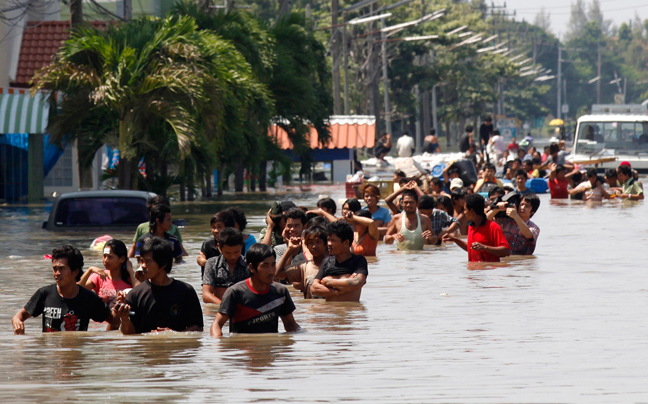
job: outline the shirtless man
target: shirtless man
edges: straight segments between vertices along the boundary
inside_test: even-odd
[[[311,295],[324,297],[328,301],[359,301],[362,288],[366,282],[368,274],[367,261],[364,256],[352,254],[349,250],[354,237],[353,227],[344,221],[338,221],[328,225],[328,238],[327,243],[330,256],[324,259],[319,272],[316,276],[311,287]]]
[[[412,190],[408,189],[402,192],[402,202],[403,212],[397,215],[393,218],[384,240],[386,244],[391,244],[397,240],[399,250],[422,250],[424,244],[433,245],[437,243],[438,239],[433,230],[431,220],[426,216],[417,214],[418,204],[418,194]]]

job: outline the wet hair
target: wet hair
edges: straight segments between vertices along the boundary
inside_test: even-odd
[[[214,226],[213,225],[218,222],[223,222],[224,226],[227,227],[235,227],[235,223],[236,223],[235,219],[232,213],[227,210],[224,210],[213,215],[210,221],[210,225]]]
[[[502,196],[506,194],[506,191],[501,187],[497,186],[495,187],[494,187],[489,191],[488,195],[489,199],[492,195],[498,194]]]
[[[122,267],[120,271],[121,279],[127,283],[132,285],[132,281],[130,278],[130,274],[127,269],[128,258],[127,257],[128,250],[125,244],[121,240],[115,239],[110,239],[105,244],[103,248],[110,247],[113,253],[120,258],[124,257],[126,259],[122,265]]]
[[[224,211],[231,214],[232,215],[235,222],[238,226],[238,230],[242,232],[244,231],[247,225],[247,221],[246,216],[243,210],[239,207],[233,207],[226,210]],[[226,226],[229,227],[236,227],[234,226]]]
[[[444,185],[443,180],[439,179],[441,178],[433,177],[430,183],[440,188],[441,189],[443,189]]]
[[[332,198],[328,197],[327,198],[323,198],[318,201],[317,203],[317,207],[319,208],[323,208],[330,212],[331,214],[335,215],[337,208],[335,201]]]
[[[583,175],[579,170],[572,175],[572,179],[574,182],[574,184],[578,184],[582,182],[583,178]]]
[[[467,125],[465,128],[465,132],[468,133],[474,132],[473,131],[473,126],[471,125]]]
[[[149,221],[151,232],[155,232],[157,227],[157,219],[161,222],[165,219],[166,215],[171,213],[170,207],[166,205],[154,205],[150,211],[150,223]]]
[[[554,154],[559,152],[559,148],[558,144],[554,143],[552,143],[549,147],[549,154]]]
[[[348,199],[344,202],[343,206],[344,208],[344,205],[348,205],[349,210],[353,212],[360,210],[362,207],[359,201],[355,198],[350,198],[352,199]]]
[[[354,212],[354,215],[357,216],[368,218],[372,219],[372,214],[368,210],[362,209],[361,209]]]
[[[608,178],[617,178],[618,175],[616,169],[612,168],[606,170],[605,177]]]
[[[70,245],[65,245],[53,249],[52,254],[52,260],[66,258],[67,260],[67,264],[72,271],[78,270],[76,277],[76,282],[80,281],[83,271],[84,259],[80,251],[76,248]]]
[[[488,169],[493,169],[491,170],[496,171],[495,165],[491,163],[485,163],[483,167],[483,169],[484,171]]]
[[[451,199],[454,200],[462,199],[466,197],[467,196],[467,192],[465,188],[455,188],[455,189],[451,191]]]
[[[406,197],[404,196],[409,196],[413,198],[415,202],[418,202],[419,197],[417,192],[411,189],[407,189],[402,192],[402,198]]]
[[[234,228],[228,227],[219,232],[218,237],[218,246],[222,248],[222,247],[227,246],[243,246],[244,242],[242,233],[238,230]]]
[[[411,179],[404,177],[403,177],[399,179],[398,183],[401,187],[405,185],[406,184],[411,181]]]
[[[565,165],[559,164],[558,164],[555,169],[556,173],[563,171],[566,171],[565,167],[563,166]]]
[[[156,205],[165,205],[170,207],[170,200],[165,196],[160,195],[156,195],[148,198],[147,201],[146,206],[150,213],[151,208]]]
[[[586,172],[586,177],[588,178],[592,177],[597,176],[597,170],[594,168],[588,168]]]
[[[536,193],[531,193],[521,194],[521,200],[524,200],[531,204],[531,216],[533,216],[537,211],[540,205],[540,200]]]
[[[525,176],[523,177],[528,178],[527,173],[524,169],[518,169],[515,174],[515,177],[521,176]]]
[[[245,257],[247,262],[252,268],[256,270],[261,262],[270,257],[276,258],[276,254],[274,250],[271,246],[265,244],[259,243],[254,243],[248,250]]]
[[[327,233],[330,237],[330,235],[335,235],[340,238],[342,242],[349,240],[350,245],[353,241],[354,235],[353,229],[351,225],[344,221],[335,221],[337,222],[330,223],[327,227]]]
[[[304,233],[303,238],[305,242],[307,242],[312,239],[316,239],[318,238],[326,244],[327,242],[327,238],[328,234],[326,228],[319,226],[314,226],[308,228]]]
[[[617,170],[618,170],[618,173],[624,174],[624,175],[629,177],[633,177],[633,173],[631,168],[629,166],[625,165],[620,165]]]
[[[306,214],[302,209],[298,208],[291,208],[286,212],[284,216],[285,220],[290,219],[299,219],[304,226],[307,222],[307,219]]]
[[[435,198],[429,195],[424,195],[420,197],[419,204],[419,210],[424,209],[422,210],[433,209],[436,205],[436,203]]]
[[[480,194],[477,193],[466,196],[465,200],[466,204],[466,209],[474,211],[477,215],[482,216],[486,216],[484,211],[485,207],[485,199]]]
[[[306,224],[306,229],[317,226],[326,227],[329,223],[327,219],[321,216],[315,215],[315,217],[312,217]]]
[[[364,196],[367,192],[368,192],[373,195],[378,199],[380,199],[380,191],[378,187],[372,184],[367,184],[363,189],[362,195]]]
[[[141,257],[148,253],[152,253],[152,257],[159,267],[164,269],[165,273],[171,273],[173,262],[173,245],[168,241],[158,237],[153,237],[146,240],[140,250],[140,257]]]
[[[439,196],[435,201],[435,207],[440,205],[443,206],[443,210],[444,210],[451,216],[454,212],[454,207],[451,199],[444,195],[443,196]]]
[[[448,170],[447,172],[449,176],[452,174],[456,174],[460,175],[461,174],[461,170],[457,167],[455,166],[451,166]]]

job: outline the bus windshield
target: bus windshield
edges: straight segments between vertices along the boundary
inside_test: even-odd
[[[630,154],[635,155],[644,154],[648,154],[648,121],[644,122],[625,122],[617,121],[615,122],[580,122],[578,128],[576,150],[580,153],[595,153],[604,149],[618,151],[622,151],[623,154]]]

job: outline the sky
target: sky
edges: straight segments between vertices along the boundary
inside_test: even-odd
[[[516,20],[524,19],[529,22],[534,22],[536,16],[539,12],[542,6],[551,16],[551,22],[550,29],[553,34],[562,38],[567,30],[571,9],[571,4],[575,4],[576,0],[545,0],[538,2],[527,0],[500,0],[493,2],[497,5],[502,6],[505,2],[508,12],[516,11]],[[644,0],[599,0],[601,9],[606,20],[612,20],[614,25],[618,26],[623,22],[627,22],[634,19],[635,13],[639,16],[641,20],[648,19],[648,1]],[[583,0],[588,7],[591,4],[592,0]],[[485,1],[490,5],[490,0]]]

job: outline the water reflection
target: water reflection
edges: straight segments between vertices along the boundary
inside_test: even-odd
[[[102,324],[93,324],[89,333],[42,335],[40,318],[27,321],[27,336],[12,336],[10,318],[40,286],[52,283],[50,263],[42,258],[56,246],[68,242],[81,248],[88,266],[101,263],[101,255],[88,249],[91,241],[102,234],[82,233],[48,233],[39,228],[47,213],[43,207],[0,208],[4,231],[0,233],[0,393],[0,402],[229,402],[375,402],[398,403],[447,402],[643,402],[648,395],[646,362],[648,349],[647,297],[648,273],[643,266],[648,217],[647,202],[608,201],[598,204],[569,201],[553,201],[543,194],[540,209],[532,220],[542,228],[534,257],[508,257],[498,264],[468,264],[466,252],[453,245],[430,247],[420,253],[403,253],[381,243],[377,247],[378,258],[369,260],[369,275],[360,303],[327,303],[320,300],[304,300],[297,291],[291,292],[296,305],[295,318],[304,329],[303,333],[253,336],[235,335],[213,340],[207,332],[188,335],[173,333],[129,337],[104,332]],[[320,194],[328,194],[336,200],[343,198],[343,188],[314,188],[311,194],[301,193],[297,186],[290,195],[245,196],[242,201],[230,196],[221,203],[174,204],[174,217],[187,219],[182,238],[190,256],[185,264],[174,266],[172,276],[187,282],[200,292],[200,271],[194,260],[203,240],[209,237],[209,216],[233,203],[242,206],[248,214],[248,230],[256,236],[271,201],[297,197],[298,205],[313,206]],[[218,306],[203,305],[206,331],[213,320]],[[133,234],[119,233],[110,235],[128,242]]]

